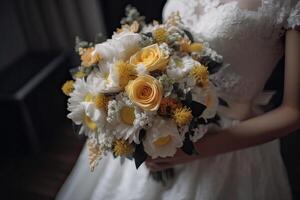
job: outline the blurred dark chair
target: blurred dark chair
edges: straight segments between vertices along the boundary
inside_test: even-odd
[[[25,55],[0,71],[0,107],[1,113],[0,117],[1,123],[1,141],[3,141],[0,146],[1,156],[19,156],[30,153],[36,153],[40,150],[42,145],[48,142],[54,134],[59,132],[63,122],[65,122],[66,105],[65,107],[66,100],[60,90],[62,84],[64,80],[68,75],[68,57],[66,53],[49,51],[45,52],[32,52]]]

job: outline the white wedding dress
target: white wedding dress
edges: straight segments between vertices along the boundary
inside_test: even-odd
[[[289,184],[280,153],[279,143],[277,140],[262,145],[196,161],[175,167],[175,178],[167,186],[163,186],[148,177],[148,170],[144,164],[137,171],[133,162],[128,160],[122,165],[110,155],[103,159],[93,173],[89,171],[87,148],[84,148],[72,172],[57,196],[57,200],[161,200],[258,200],[287,200],[291,199]],[[247,118],[262,114],[259,110],[258,105],[267,104],[271,93],[264,93],[263,89],[266,82],[277,62],[283,55],[284,43],[282,39],[286,29],[295,27],[300,25],[300,2],[288,0],[262,0],[261,6],[257,10],[240,8],[238,2],[234,1],[222,4],[217,0],[169,0],[165,7],[163,15],[167,16],[174,11],[179,11],[184,22],[195,32],[208,41],[212,48],[216,50],[223,56],[225,61],[231,64],[233,69],[241,78],[234,77],[228,70],[224,70],[217,74],[215,79],[225,87],[219,93],[231,104],[230,109],[222,110],[223,114],[227,116],[227,120],[223,120],[223,126],[231,126]]]

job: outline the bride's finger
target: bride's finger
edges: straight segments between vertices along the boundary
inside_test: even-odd
[[[156,165],[153,169],[153,171],[163,171],[164,170],[172,167],[173,166],[168,164],[164,164],[162,165]]]

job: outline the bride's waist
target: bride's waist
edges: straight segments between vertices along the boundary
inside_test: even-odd
[[[219,107],[219,114],[224,117],[234,119],[232,120],[237,120],[242,121],[253,117],[256,115],[253,110],[253,106],[252,103],[247,103],[231,102],[229,106],[228,107],[222,106]]]
[[[235,120],[242,121],[251,118],[255,117],[264,113],[265,112],[262,107],[268,105],[270,102],[272,98],[275,93],[274,91],[265,91],[267,92],[263,92],[250,100],[246,101],[240,101],[232,99],[228,99],[228,106],[221,106],[219,107],[219,111],[220,115]]]

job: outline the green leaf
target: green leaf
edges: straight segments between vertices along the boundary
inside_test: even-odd
[[[187,104],[192,104],[192,100],[193,102],[192,98],[192,94],[193,93],[189,92],[186,94],[185,100]]]
[[[187,30],[183,30],[187,36],[191,41],[193,44],[194,40],[193,35]]]
[[[145,151],[144,150],[143,144],[141,143],[139,144],[137,144],[135,148],[135,151],[133,155],[134,160],[135,162],[136,168],[137,170],[140,166],[147,158],[148,157]]]
[[[179,97],[184,97],[184,92],[179,88],[179,84],[178,83],[174,83],[173,86],[175,92],[178,96]]]
[[[208,69],[208,70],[210,74],[213,74],[219,71],[223,65],[221,64],[223,63],[220,63],[216,62],[209,57],[210,56],[206,56],[202,58],[201,59],[201,63],[209,68]]]
[[[207,107],[203,104],[199,103],[195,101],[190,101],[192,102],[186,101],[181,102],[186,106],[190,108],[192,111],[192,113],[193,117],[197,117],[196,118],[200,116],[201,116],[201,115],[206,108]]]
[[[139,140],[141,143],[144,139],[146,135],[146,130],[145,129],[141,129],[139,135]]]
[[[207,120],[208,125],[209,123],[213,123],[219,126],[221,126],[219,122],[220,120],[220,116],[219,115],[215,115],[215,117]]]
[[[189,155],[193,155],[197,152],[196,151],[194,147],[193,142],[191,141],[189,136],[191,135],[188,133],[186,134],[185,135],[185,140],[183,142],[183,146],[181,147],[182,151],[183,151],[187,154]]]

